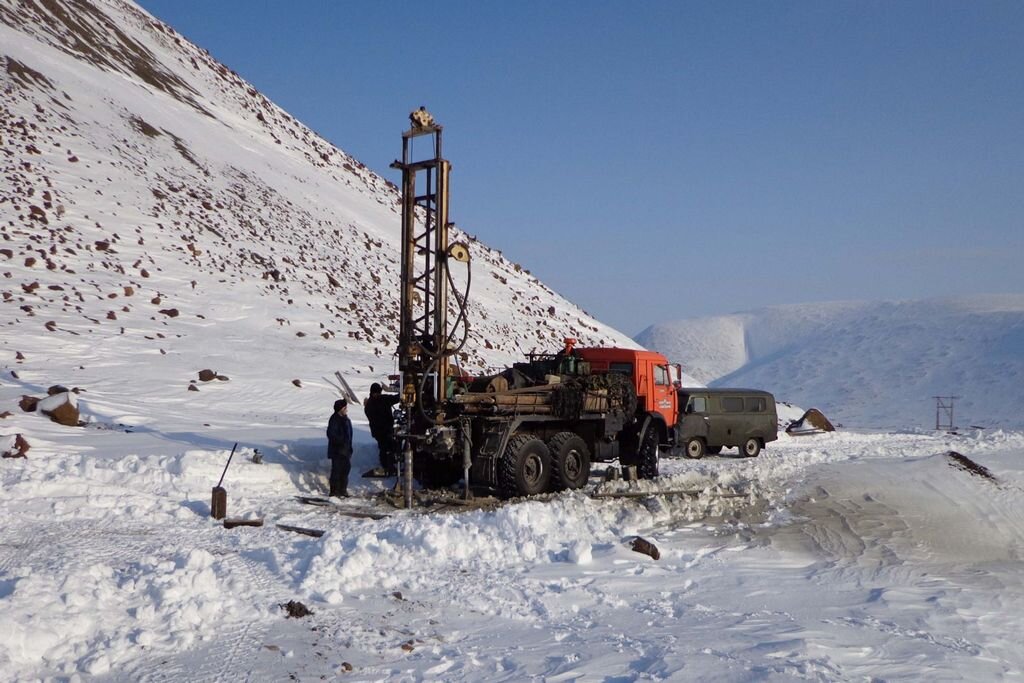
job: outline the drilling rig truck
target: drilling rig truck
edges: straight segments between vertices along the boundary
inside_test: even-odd
[[[582,348],[571,338],[553,354],[534,354],[495,375],[471,378],[460,373],[453,363],[469,338],[468,301],[471,278],[470,252],[466,242],[450,242],[449,201],[450,162],[442,156],[442,127],[422,108],[410,114],[411,128],[403,133],[403,155],[390,166],[402,171],[402,234],[400,324],[397,354],[402,399],[399,422],[404,454],[403,477],[409,502],[413,477],[425,487],[448,486],[464,480],[467,496],[471,485],[495,489],[505,496],[532,495],[551,490],[576,489],[587,483],[592,462],[618,460],[623,467],[633,467],[640,478],[654,478],[658,475],[659,453],[675,446],[680,401],[673,380],[681,370],[657,352],[622,348]],[[415,161],[412,144],[417,140],[430,146],[426,157]],[[451,269],[465,267],[461,292]],[[458,313],[450,321],[449,308]]]

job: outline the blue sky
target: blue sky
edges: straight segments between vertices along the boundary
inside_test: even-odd
[[[1018,2],[407,2],[142,0],[142,6],[203,47],[313,129],[390,180],[409,111],[424,104],[445,127],[445,154],[452,162],[452,220],[502,252],[600,319],[632,335],[652,323],[779,304],[845,299],[899,299],[1024,290],[1024,3]]]

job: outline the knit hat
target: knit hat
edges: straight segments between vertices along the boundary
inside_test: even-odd
[[[380,384],[375,382],[376,383],[371,384],[370,391],[371,394],[380,393],[382,392],[382,388]]]
[[[347,399],[337,399],[334,404],[334,411],[336,412],[342,408],[347,406]]]

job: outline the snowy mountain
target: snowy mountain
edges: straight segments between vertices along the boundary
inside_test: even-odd
[[[956,396],[954,418],[958,426],[1024,426],[1024,297],[1010,294],[920,301],[848,302],[779,306],[751,312],[653,325],[635,337],[640,344],[664,353],[697,378],[712,385],[763,387],[798,405],[819,407],[832,419],[851,427],[934,427],[936,396]]]
[[[268,359],[304,359],[299,366],[315,377],[336,369],[379,376],[393,370],[398,318],[399,207],[396,187],[309,130],[204,51],[133,4],[120,1],[0,1],[0,75],[5,192],[0,197],[0,268],[8,329],[2,341],[5,354],[31,353],[38,334],[117,353],[118,339],[142,334],[145,322],[160,320],[163,339],[152,339],[151,352],[182,353],[196,346],[195,328],[217,327],[223,336],[266,344]],[[468,236],[471,243],[474,273],[470,303],[473,332],[462,361],[471,369],[503,365],[527,351],[557,349],[566,335],[590,344],[633,344],[550,290],[523,268]],[[204,353],[226,373],[241,374],[221,348],[206,346]],[[405,121],[395,121],[396,152]]]

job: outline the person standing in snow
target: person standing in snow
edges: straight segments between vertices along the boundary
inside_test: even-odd
[[[347,402],[344,398],[334,402],[334,412],[330,417],[327,429],[328,445],[328,456],[331,461],[330,486],[329,496],[334,497],[347,497],[348,476],[351,468],[352,444],[352,425],[347,413]]]
[[[384,476],[397,476],[396,457],[398,446],[394,431],[393,407],[400,401],[399,395],[384,395],[380,383],[373,383],[370,388],[370,395],[364,402],[364,408],[373,438],[377,441],[378,446],[380,467]]]

